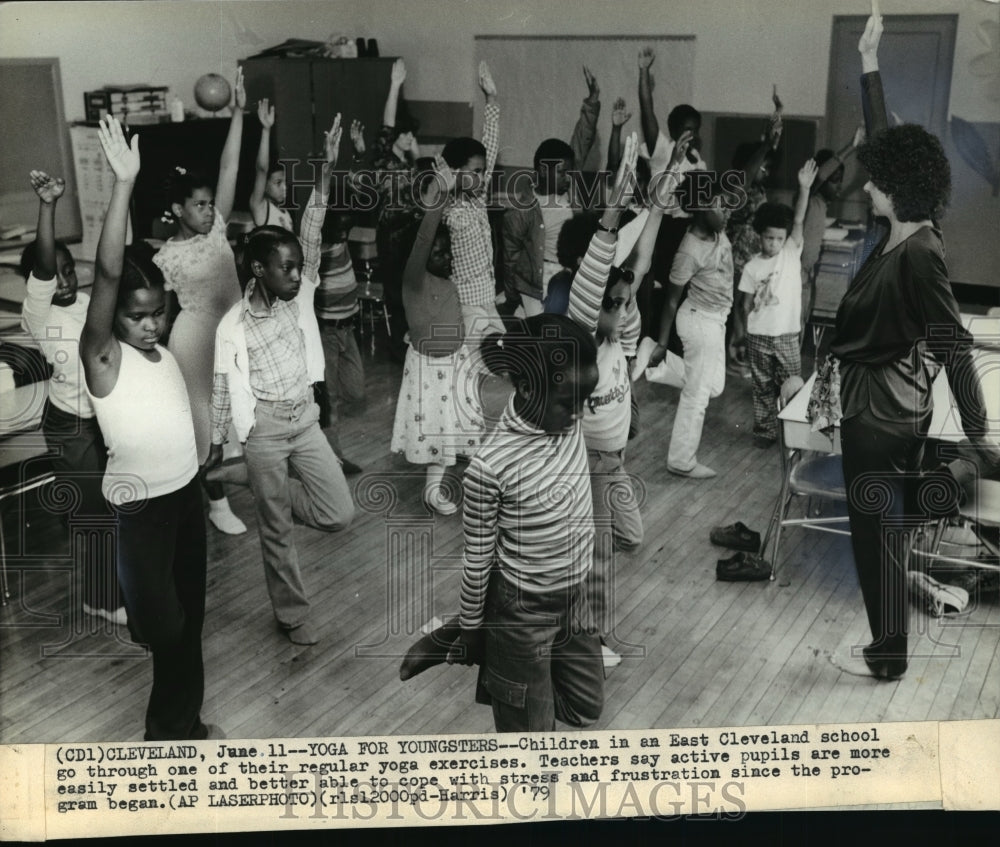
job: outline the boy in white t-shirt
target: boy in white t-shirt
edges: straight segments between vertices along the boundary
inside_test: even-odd
[[[809,190],[816,173],[816,163],[809,159],[799,172],[798,179],[800,187],[794,212],[784,204],[764,203],[755,214],[753,228],[760,235],[761,251],[746,264],[739,281],[740,307],[736,312],[736,327],[733,342],[738,358],[743,358],[745,346],[750,361],[754,411],[753,442],[756,447],[767,448],[775,444],[777,433],[777,413],[776,400],[782,384],[788,377],[800,374],[801,261],[803,224],[809,197]]]

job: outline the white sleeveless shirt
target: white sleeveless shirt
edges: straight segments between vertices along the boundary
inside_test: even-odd
[[[114,505],[139,501],[171,493],[185,486],[197,474],[198,466],[193,423],[187,390],[180,370],[172,354],[164,347],[156,345],[161,361],[152,362],[130,345],[120,341],[121,361],[117,384],[105,398],[90,396],[108,449],[108,464],[102,484],[104,497]]]

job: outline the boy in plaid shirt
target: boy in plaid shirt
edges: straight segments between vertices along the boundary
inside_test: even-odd
[[[499,133],[499,107],[496,102],[496,87],[485,61],[479,65],[479,84],[486,97],[484,116],[483,143],[467,137],[453,140],[444,147],[441,157],[456,174],[455,196],[444,217],[450,233],[453,265],[452,280],[457,288],[467,335],[478,336],[493,332],[504,332],[504,326],[495,305],[496,289],[492,240],[486,205],[486,196],[497,157]]]

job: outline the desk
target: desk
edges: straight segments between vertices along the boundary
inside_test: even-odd
[[[997,377],[1000,367],[1000,317],[963,315],[963,323],[973,334],[975,364],[982,382],[991,437],[1000,438],[1000,381]],[[806,415],[809,399],[816,376],[815,371],[793,399],[778,414],[783,429],[786,445],[790,449],[800,449],[841,454],[840,427],[835,426],[832,438],[821,432],[812,431]],[[956,443],[965,437],[956,405],[943,367],[936,376],[932,386],[933,413],[927,438]]]

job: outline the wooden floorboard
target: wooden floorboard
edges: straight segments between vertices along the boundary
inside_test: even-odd
[[[732,554],[708,542],[710,528],[740,520],[764,534],[772,510],[779,472],[778,453],[751,447],[752,408],[748,381],[730,378],[724,395],[709,406],[699,459],[720,472],[713,481],[682,480],[666,473],[666,452],[678,391],[640,381],[641,434],[628,445],[626,466],[642,485],[645,540],[639,551],[615,557],[615,622],[609,639],[625,657],[607,676],[605,710],[595,728],[693,727],[995,718],[1000,714],[1000,606],[995,595],[978,598],[963,619],[939,622],[914,607],[911,671],[899,682],[878,683],[850,651],[870,639],[847,539],[796,529],[785,530],[775,582],[723,583],[715,581],[715,562]],[[250,531],[239,537],[224,536],[209,526],[207,610],[203,637],[206,671],[204,719],[221,725],[231,738],[484,732],[492,729],[491,709],[474,703],[476,668],[442,666],[404,683],[397,678],[400,658],[430,617],[447,618],[457,608],[461,573],[462,517],[431,517],[421,503],[422,471],[388,452],[401,368],[386,357],[381,336],[374,356],[364,344],[368,397],[340,418],[343,453],[364,468],[363,476],[348,478],[355,491],[380,480],[394,489],[393,508],[359,507],[353,527],[333,535],[298,525],[294,534],[321,644],[308,648],[290,644],[275,625],[264,583],[252,496],[246,487],[230,486],[230,500]],[[0,612],[0,742],[138,740],[150,682],[152,662],[120,632],[79,615],[68,564],[68,530],[38,507],[4,516],[13,598]],[[404,527],[418,536],[430,530],[428,563],[413,548],[390,554],[386,539]],[[502,408],[507,388],[501,379],[487,383],[489,412]],[[457,485],[465,465],[448,471]],[[38,615],[54,616],[55,623],[39,624]]]

